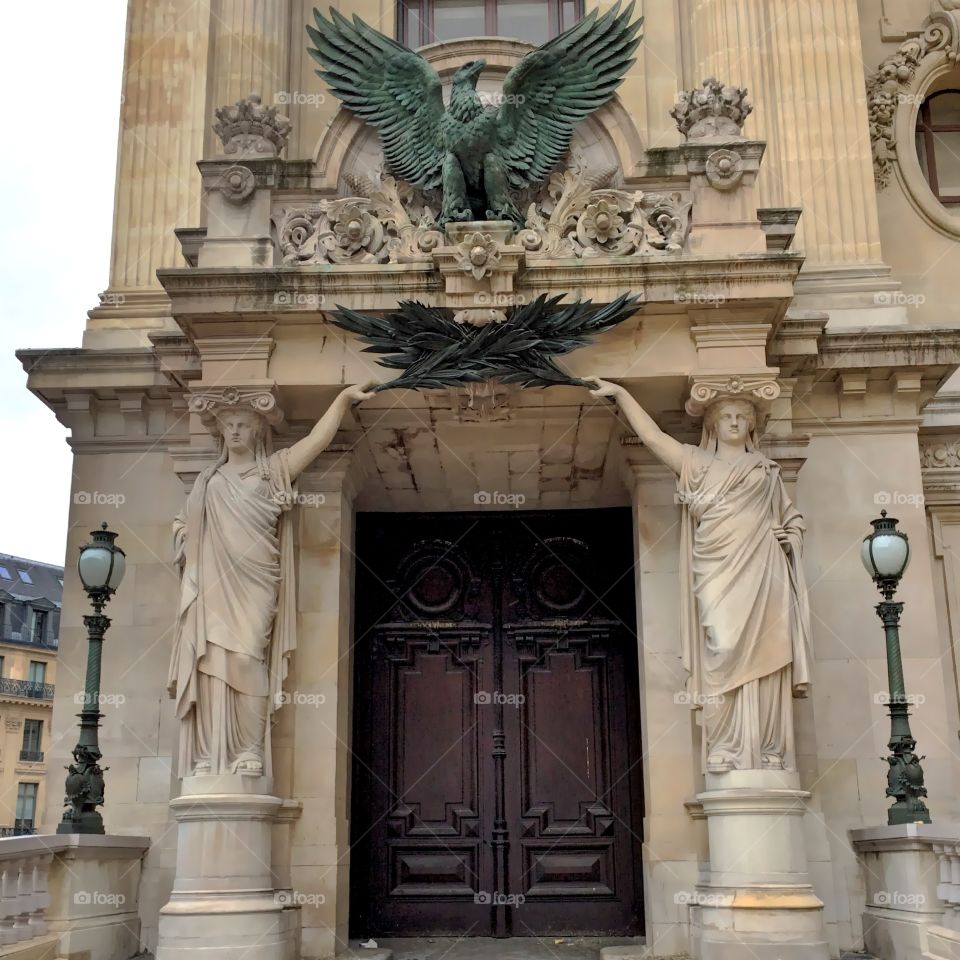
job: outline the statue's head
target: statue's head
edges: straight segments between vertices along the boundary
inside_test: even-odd
[[[454,86],[467,86],[472,89],[476,88],[477,80],[487,64],[483,58],[465,63],[454,73],[453,82]]]
[[[703,431],[705,443],[714,443],[718,440],[733,447],[741,445],[747,450],[756,449],[757,410],[751,401],[741,398],[726,398],[718,400],[709,406],[704,415]]]
[[[263,432],[264,422],[262,416],[248,407],[238,406],[225,408],[217,412],[217,420],[226,450],[232,452],[255,451],[259,440]]]

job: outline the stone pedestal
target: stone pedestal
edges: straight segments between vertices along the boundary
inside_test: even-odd
[[[171,898],[160,914],[157,960],[180,960],[202,957],[206,960],[232,960],[248,950],[260,960],[296,960],[299,956],[299,909],[291,905],[289,897],[276,894],[271,867],[271,834],[274,821],[282,806],[281,799],[271,795],[272,779],[237,776],[185,777],[182,795],[170,802],[178,827],[176,876]]]
[[[706,791],[698,795],[709,825],[710,869],[707,881],[698,885],[691,913],[693,955],[698,960],[741,960],[745,955],[758,960],[827,960],[829,952],[823,931],[823,904],[815,895],[808,876],[803,831],[803,817],[808,793],[801,790],[796,772],[753,770],[707,775]]]

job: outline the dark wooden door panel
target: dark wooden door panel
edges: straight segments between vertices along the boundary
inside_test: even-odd
[[[531,935],[583,933],[631,935],[640,932],[640,782],[636,698],[636,648],[631,541],[628,511],[574,511],[552,514],[406,516],[365,515],[358,519],[358,583],[351,925],[355,935]]]

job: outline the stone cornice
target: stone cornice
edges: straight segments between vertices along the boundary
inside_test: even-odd
[[[431,264],[385,264],[365,265],[318,265],[293,267],[168,269],[157,273],[173,304],[173,314],[181,321],[230,315],[238,321],[269,318],[270,323],[315,323],[325,307],[340,303],[355,309],[382,310],[395,309],[398,299],[427,298],[435,306],[446,306],[441,278]],[[516,294],[530,299],[542,293],[575,292],[596,302],[609,302],[627,289],[641,295],[646,304],[678,304],[677,290],[692,290],[726,304],[752,302],[765,307],[779,319],[793,294],[793,285],[803,261],[802,254],[778,252],[743,255],[730,259],[683,256],[650,258],[630,257],[595,257],[578,261],[541,259],[528,261],[517,277]]]

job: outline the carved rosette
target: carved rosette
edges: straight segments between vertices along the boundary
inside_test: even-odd
[[[942,53],[951,63],[960,60],[960,25],[956,5],[940,0],[943,10],[932,13],[922,24],[920,34],[905,41],[867,79],[867,94],[868,116],[876,185],[880,190],[889,185],[893,164],[896,159],[896,112],[906,104],[909,108],[915,101],[915,96],[911,95],[910,86],[922,62],[929,57]]]
[[[716,189],[723,191],[734,189],[742,179],[744,171],[743,161],[740,155],[735,151],[724,149],[718,149],[708,156],[705,163],[705,175],[709,183]]]
[[[244,406],[248,406],[265,420],[268,425],[276,429],[283,425],[284,417],[273,390],[262,387],[246,387],[229,386],[218,389],[199,391],[191,395],[188,402],[188,410],[200,417],[201,421],[208,431],[215,436],[219,434],[218,416],[226,410]]]
[[[239,205],[243,203],[253,194],[256,184],[256,179],[252,171],[248,168],[237,163],[224,170],[216,183],[216,187],[228,202]]]
[[[925,469],[953,469],[960,468],[960,437],[938,437],[927,440],[923,440],[920,447],[921,467]]]
[[[475,232],[465,236],[463,240],[456,245],[456,258],[459,268],[478,281],[491,275],[499,266],[501,258],[499,247],[495,239],[490,234]]]
[[[761,375],[742,375],[744,376],[696,377],[691,387],[690,395],[685,405],[686,412],[695,417],[702,417],[709,406],[719,401],[730,399],[741,399],[751,402],[759,414],[766,413],[771,403],[780,396],[780,386],[772,377]]]
[[[746,118],[754,108],[747,98],[747,89],[724,84],[713,77],[703,81],[701,88],[679,93],[675,105],[669,113],[675,119],[678,128],[688,141],[707,138],[740,138]]]
[[[220,107],[215,110],[217,121],[213,126],[213,130],[221,140],[225,154],[229,156],[236,155],[250,157],[277,157],[285,146],[292,127],[291,121],[274,106],[265,107],[258,95],[252,94],[232,104]]]
[[[368,194],[323,201],[301,208],[279,210],[272,216],[284,264],[338,263],[430,262],[430,252],[442,242],[442,236],[428,207],[418,213],[413,208],[412,188],[388,176],[382,177],[379,189],[367,177],[345,177],[352,189]]]
[[[533,202],[528,209],[526,227],[517,234],[516,240],[527,252],[528,259],[547,259],[589,258],[606,255],[625,256],[675,252],[682,249],[689,231],[691,202],[679,193],[657,194],[612,189],[607,186],[616,171],[612,169],[593,174],[587,172],[578,157],[569,169],[553,174],[548,183],[546,200],[539,204]]]

